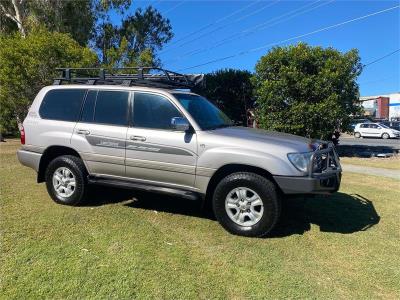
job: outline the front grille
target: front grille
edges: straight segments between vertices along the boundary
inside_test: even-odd
[[[311,170],[312,174],[322,174],[333,170],[337,170],[340,166],[333,144],[324,143],[319,145],[318,149],[314,152],[311,163],[313,164]]]

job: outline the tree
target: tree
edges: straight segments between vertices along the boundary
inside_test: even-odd
[[[10,31],[17,28],[23,37],[26,35],[26,31],[24,22],[25,8],[27,1],[23,0],[17,1],[19,0],[11,0],[13,1],[0,2],[0,10],[2,22],[1,28],[7,31]]]
[[[0,35],[0,108],[0,131],[4,134],[15,134],[18,129],[17,122],[24,119],[27,113],[29,106],[41,88],[52,83],[53,78],[60,75],[56,73],[55,68],[68,66],[75,67],[86,67],[96,65],[98,62],[96,54],[88,48],[82,47],[68,35],[54,32],[50,32],[44,29],[37,29],[36,31],[29,34],[24,39],[20,34],[6,35]]]
[[[286,132],[308,137],[325,139],[330,138],[332,131],[340,126],[344,131],[348,128],[351,120],[350,115],[356,114],[359,110],[358,100],[359,90],[356,80],[362,71],[362,67],[357,49],[342,53],[332,48],[314,47],[301,43],[293,46],[273,48],[269,53],[261,58],[256,65],[256,72],[253,78],[257,107],[257,116],[260,127],[268,129]]]
[[[151,6],[143,10],[139,7],[133,14],[123,17],[121,26],[114,25],[110,22],[109,16],[105,15],[103,20],[98,27],[98,33],[95,39],[96,46],[101,52],[102,64],[109,66],[114,67],[143,65],[142,66],[160,65],[155,55],[156,51],[162,49],[163,45],[169,41],[173,37],[172,28],[168,19],[164,18],[158,11]]]
[[[56,0],[8,0],[0,3],[0,33],[11,33],[18,31],[24,37],[39,26],[44,26],[50,31],[68,33],[82,46],[90,44],[95,47],[103,64],[109,67],[134,66],[140,65],[144,66],[159,65],[159,61],[156,57],[156,51],[160,50],[173,36],[172,30],[169,20],[165,18],[154,8],[150,6],[145,9],[137,8],[133,14],[126,14],[132,4],[132,0],[78,0],[74,1]],[[113,13],[119,14],[122,20],[121,24],[117,25],[110,21]]]
[[[251,79],[251,72],[232,69],[224,69],[206,75],[205,78],[206,86],[203,88],[196,88],[194,91],[205,96],[228,115],[232,120],[246,125],[247,121],[247,109],[252,108],[253,102]]]
[[[77,1],[51,0],[13,0],[11,1],[2,1],[0,4],[0,18],[1,22],[0,29],[2,33],[11,33],[18,30],[24,38],[30,31],[34,31],[37,26],[45,26],[48,30],[71,34],[72,37],[81,45],[86,45],[92,35],[96,17],[93,1],[85,1],[81,0]]]

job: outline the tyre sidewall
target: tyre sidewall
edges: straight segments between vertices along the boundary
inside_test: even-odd
[[[46,177],[46,186],[49,194],[54,201],[60,204],[69,205],[76,205],[80,204],[84,196],[86,189],[86,183],[85,172],[82,168],[80,159],[72,156],[61,156],[51,161],[46,170],[45,179]],[[69,197],[63,197],[57,194],[54,188],[53,183],[53,175],[56,170],[61,167],[67,167],[73,174],[75,178],[76,182],[74,193]]]
[[[267,235],[275,225],[279,217],[280,211],[280,206],[277,194],[273,183],[258,175],[249,173],[236,173],[224,178],[218,185],[214,193],[213,206],[215,215],[218,220],[225,229],[234,234],[257,237]],[[225,200],[228,193],[238,187],[246,187],[256,192],[260,197],[264,207],[264,212],[262,217],[259,222],[251,226],[241,226],[230,219],[225,209]]]

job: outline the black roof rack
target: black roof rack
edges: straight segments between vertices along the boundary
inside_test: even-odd
[[[170,89],[188,89],[205,84],[203,74],[182,74],[156,67],[131,67],[127,68],[114,68],[110,69],[102,68],[58,68],[55,70],[60,71],[61,76],[54,79],[53,85],[72,84],[86,84],[95,85],[104,84],[108,85],[137,86],[146,86]]]

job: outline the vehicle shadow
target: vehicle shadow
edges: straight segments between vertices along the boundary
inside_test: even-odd
[[[372,202],[360,195],[356,194],[348,194],[339,192],[329,196],[310,196],[284,199],[283,204],[281,217],[276,227],[269,236],[269,238],[277,238],[284,237],[296,234],[303,234],[311,229],[311,224],[319,226],[320,231],[347,234],[366,230],[379,223],[380,218]],[[118,203],[130,208],[143,209],[195,217],[211,220],[216,220],[209,206],[204,210],[202,200],[195,201],[153,193],[137,191],[117,189],[99,186],[90,198],[86,206],[99,206]]]
[[[398,152],[398,146],[389,146],[381,145],[377,146],[363,145],[338,145],[336,148],[337,152],[340,157],[363,157],[367,158],[375,156],[379,154],[394,154]]]
[[[196,217],[216,220],[210,210],[202,209],[204,203],[200,200],[190,200],[178,197],[169,196],[164,194],[154,193],[149,192],[100,186],[95,186],[92,190],[84,206],[100,206],[119,203],[127,207],[150,210]]]
[[[287,199],[283,204],[282,213],[280,221],[270,237],[283,237],[295,234],[302,234],[311,229],[311,224],[318,225],[321,232],[329,232],[345,234],[350,234],[355,232],[364,231],[379,223],[380,218],[372,202],[359,194],[348,194],[339,192],[329,196],[319,196]]]

